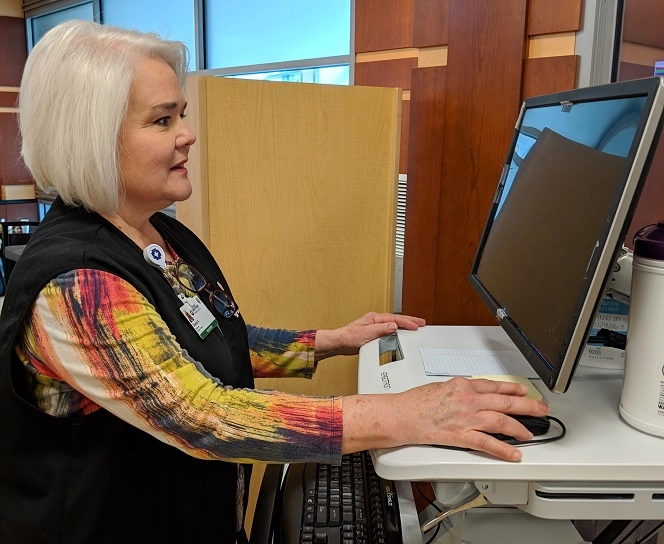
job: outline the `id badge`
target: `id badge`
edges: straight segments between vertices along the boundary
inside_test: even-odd
[[[182,295],[179,297],[183,304],[179,309],[200,337],[203,339],[219,324],[211,312],[202,302],[198,296],[188,297]]]

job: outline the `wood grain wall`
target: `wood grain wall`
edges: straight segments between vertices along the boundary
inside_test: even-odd
[[[32,179],[20,156],[20,141],[17,114],[18,93],[23,70],[27,57],[27,46],[25,21],[22,17],[0,16],[0,184],[33,184]],[[36,204],[12,204],[10,205],[0,205],[0,217],[9,220],[24,218],[34,220],[38,219],[38,209]]]
[[[404,88],[400,172],[408,175],[402,312],[423,316],[434,324],[487,324],[495,322],[470,287],[467,278],[504,159],[520,104],[527,97],[576,87],[578,64],[574,51],[576,33],[581,29],[582,0],[394,0],[356,0],[356,43],[355,85],[395,85]]]
[[[625,3],[622,41],[620,45],[620,58],[618,74],[619,81],[649,77],[653,75],[655,61],[664,61],[664,34],[661,30],[661,23],[664,19],[664,2],[660,0],[630,0]],[[661,138],[651,165],[645,185],[626,238],[626,244],[631,248],[634,234],[644,226],[664,220],[664,138]]]

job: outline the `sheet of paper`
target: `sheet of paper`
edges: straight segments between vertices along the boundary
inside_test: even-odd
[[[500,351],[468,349],[432,348],[420,348],[426,375],[466,376],[503,375],[517,375],[529,378],[538,378],[536,373],[519,351],[513,350]]]

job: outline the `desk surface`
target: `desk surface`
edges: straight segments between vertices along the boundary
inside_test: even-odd
[[[524,447],[522,461],[518,463],[504,462],[482,453],[457,451],[423,446],[413,446],[373,451],[376,470],[381,477],[394,480],[449,481],[520,481],[583,482],[664,482],[664,439],[647,434],[633,428],[620,418],[618,409],[622,385],[622,371],[579,367],[567,392],[561,395],[550,393],[538,379],[532,381],[551,405],[551,414],[562,420],[568,433],[561,441]],[[380,365],[380,339],[361,348],[358,387],[360,393],[388,393],[401,391],[433,380],[443,380],[447,378],[426,376],[421,360],[420,347],[441,347],[467,349],[517,349],[500,327],[476,327],[428,326],[416,331],[399,331],[398,335],[403,359]]]
[[[17,261],[20,257],[24,250],[26,246],[24,245],[10,245],[5,248],[5,257],[13,261]]]

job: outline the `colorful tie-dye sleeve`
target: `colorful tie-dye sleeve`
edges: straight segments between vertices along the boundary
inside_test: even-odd
[[[246,463],[258,461],[288,462],[310,461],[339,463],[340,459],[342,426],[341,397],[323,398],[227,387],[211,376],[180,347],[155,309],[138,291],[125,281],[109,273],[85,269],[62,274],[46,285],[34,305],[19,352],[33,379],[33,388],[38,406],[55,416],[64,416],[75,412],[88,413],[101,406],[131,424],[196,457]]]
[[[254,377],[258,378],[291,377],[298,377],[311,378],[315,372],[316,366],[314,360],[315,330],[304,330],[300,331],[280,329],[268,329],[248,325],[249,343]]]

